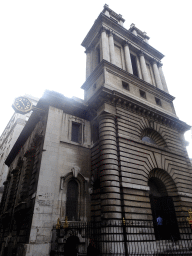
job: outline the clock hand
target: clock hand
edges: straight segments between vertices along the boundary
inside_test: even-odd
[[[25,106],[21,100],[19,100],[20,102],[23,106],[25,109]]]

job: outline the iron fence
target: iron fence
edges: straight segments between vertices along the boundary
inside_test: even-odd
[[[150,221],[126,220],[128,221],[109,221],[96,223],[92,222],[68,222],[68,226],[64,228],[64,223],[61,223],[60,229],[53,228],[52,247],[51,255],[58,256],[64,255],[66,256],[79,255],[77,256],[89,255],[89,251],[93,251],[92,256],[96,255],[109,256],[115,255],[119,256],[138,255],[152,255],[156,256],[175,255],[192,255],[192,231],[187,221],[183,220],[178,221],[179,236],[175,236],[171,233],[168,237],[171,239],[162,239],[159,233],[163,232],[163,230],[158,230],[157,227],[155,232],[154,222]],[[169,228],[165,230],[169,233]]]

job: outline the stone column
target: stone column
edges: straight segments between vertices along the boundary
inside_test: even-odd
[[[86,55],[86,79],[90,76],[91,72],[91,58],[92,60],[91,55],[91,51],[89,50],[87,50],[85,51]]]
[[[112,220],[121,219],[121,211],[120,188],[119,175],[118,164],[117,147],[116,136],[116,132],[115,115],[105,113],[98,116],[99,124],[99,137],[100,159],[100,178],[101,200],[101,214],[103,220]]]
[[[103,27],[102,26],[101,33],[101,53],[102,59],[104,59],[108,61],[109,61],[108,47],[107,40],[106,29]]]
[[[141,51],[139,55],[140,55],[141,71],[142,69],[143,78],[146,82],[150,83],[147,69],[145,60],[143,52]]]
[[[112,30],[110,30],[109,39],[109,46],[110,60],[112,64],[115,64],[115,56],[114,43],[113,34]]]
[[[160,62],[158,66],[159,66],[159,72],[162,84],[165,92],[169,93],[166,81],[164,75],[162,68],[162,64]]]
[[[125,59],[127,71],[132,74],[133,74],[133,72],[131,60],[129,48],[128,41],[126,41],[124,45]]]
[[[160,76],[156,61],[154,59],[153,64],[153,69],[154,73],[157,86],[159,89],[164,90],[163,87]]]

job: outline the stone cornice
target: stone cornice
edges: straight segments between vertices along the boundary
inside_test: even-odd
[[[151,120],[162,124],[167,126],[180,132],[184,132],[190,129],[190,126],[176,118],[172,116],[165,113],[134,99],[129,96],[125,95],[114,90],[109,89],[104,87],[101,87],[101,89],[97,91],[95,95],[87,102],[90,109],[98,109],[103,103],[107,103],[117,107],[117,106],[124,109],[131,111],[146,118]]]
[[[136,30],[138,34],[142,36],[147,39],[151,39],[149,38],[151,37],[147,36],[146,32],[143,32],[139,29],[133,24],[130,25],[132,25],[129,30],[129,31],[133,32],[131,31]]]
[[[82,89],[87,90],[96,80],[101,73],[102,75],[102,73],[105,68],[108,72],[115,73],[113,74],[122,78],[120,79],[125,79],[126,77],[126,80],[129,84],[129,82],[141,88],[142,89],[151,93],[159,98],[164,99],[167,101],[171,102],[176,98],[171,95],[167,93],[137,77],[120,68],[105,60],[102,60],[96,68],[81,87]]]
[[[119,20],[123,21],[124,23],[125,21],[125,19],[123,19],[121,14],[118,14],[116,13],[111,9],[109,7],[106,3],[104,6],[104,8],[102,12],[103,13],[106,11],[104,10],[108,10],[110,14]]]
[[[113,25],[113,30],[118,34],[119,34],[124,37],[124,40],[128,40],[129,39],[132,43],[137,45],[137,48],[142,48],[145,52],[149,52],[149,55],[152,55],[158,59],[161,59],[165,56],[147,43],[142,40],[138,37],[136,36],[130,31],[126,29],[122,26],[117,23],[116,23],[111,19],[105,15],[106,14],[101,13],[93,25],[84,39],[81,45],[87,49],[92,43],[94,39],[98,34],[100,30],[100,28],[103,23],[107,25],[105,26],[109,25],[108,29],[110,30],[111,29],[111,25]]]

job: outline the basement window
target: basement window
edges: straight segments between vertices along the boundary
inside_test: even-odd
[[[122,80],[122,85],[123,89],[129,90],[129,84],[123,81]]]
[[[141,97],[146,99],[146,92],[145,92],[141,90],[138,91],[140,91],[140,95]]]
[[[136,56],[135,56],[131,54],[130,53],[132,66],[133,72],[133,74],[138,77],[138,72],[137,67]]]
[[[161,100],[155,97],[156,104],[159,106],[162,106],[161,101]]]
[[[82,139],[81,128],[81,124],[74,122],[72,122],[72,130],[71,141],[79,143],[81,143]]]

